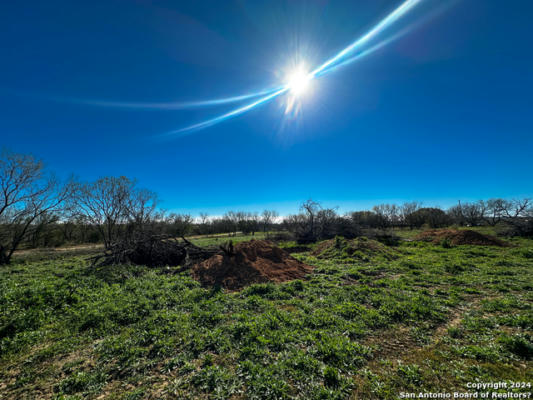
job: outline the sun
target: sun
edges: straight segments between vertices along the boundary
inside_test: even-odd
[[[311,79],[311,75],[302,67],[297,67],[289,72],[286,85],[290,92],[292,94],[296,97],[300,97],[308,91],[310,84]]]

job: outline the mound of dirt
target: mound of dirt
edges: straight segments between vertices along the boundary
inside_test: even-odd
[[[421,233],[415,238],[418,240],[436,243],[440,243],[444,240],[448,240],[451,245],[470,245],[493,246],[497,246],[504,247],[509,246],[509,243],[503,241],[493,236],[483,234],[473,230],[437,229],[439,230],[429,230]]]
[[[206,286],[220,286],[232,290],[236,290],[253,283],[280,282],[304,278],[313,268],[299,261],[286,252],[276,246],[272,242],[264,240],[253,241],[236,244],[231,251],[216,255],[192,267],[192,276]]]
[[[346,239],[342,237],[337,237],[333,239],[321,242],[311,254],[319,258],[355,258],[367,261],[372,257],[381,256],[389,260],[396,258],[397,256],[394,251],[376,240],[369,239],[365,237],[361,237],[351,240]]]

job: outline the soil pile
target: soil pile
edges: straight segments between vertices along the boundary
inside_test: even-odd
[[[346,239],[342,237],[336,237],[336,238],[329,240],[320,243],[311,254],[319,258],[328,258],[359,259],[365,261],[367,261],[374,257],[381,256],[388,260],[391,260],[398,257],[394,250],[375,240],[369,239],[365,237],[361,237],[351,240]]]
[[[214,256],[192,267],[192,276],[206,286],[220,286],[232,290],[236,290],[253,283],[280,282],[304,278],[313,268],[299,261],[286,252],[276,246],[272,242],[264,240],[253,241],[236,244],[231,250]]]
[[[426,241],[436,243],[440,243],[444,240],[448,240],[451,245],[470,245],[493,246],[497,246],[504,247],[509,246],[509,243],[503,241],[493,236],[483,234],[476,231],[470,230],[439,229],[441,230],[429,230],[423,232],[416,237],[417,240]]]

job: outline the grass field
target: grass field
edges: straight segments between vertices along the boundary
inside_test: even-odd
[[[400,392],[440,392],[467,391],[467,382],[533,381],[533,278],[533,240],[513,239],[513,247],[448,246],[408,241],[374,254],[347,255],[341,252],[318,258],[305,251],[293,255],[316,268],[307,279],[279,284],[257,284],[233,293],[201,288],[188,272],[177,273],[175,268],[150,269],[138,266],[89,268],[84,254],[58,253],[53,257],[20,255],[13,265],[0,269],[0,399],[75,399],[88,398],[131,399],[160,398],[191,399],[350,399],[398,399]],[[211,244],[218,239],[195,239],[198,244]]]

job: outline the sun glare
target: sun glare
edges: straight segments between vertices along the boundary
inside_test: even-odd
[[[300,67],[293,70],[288,74],[287,81],[287,86],[291,93],[297,97],[303,96],[308,89],[310,84],[311,76],[304,68]]]

